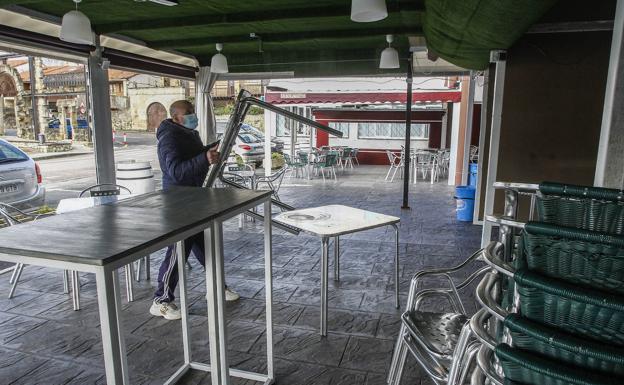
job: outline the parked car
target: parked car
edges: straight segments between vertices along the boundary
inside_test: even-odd
[[[24,209],[35,208],[43,205],[45,198],[45,189],[42,184],[42,177],[40,169],[37,163],[25,153],[5,140],[0,139],[0,202],[13,205],[19,208]]]
[[[250,133],[256,136],[264,142],[264,133],[259,129],[248,124],[241,124],[240,132]],[[282,153],[284,148],[284,141],[277,137],[271,136],[271,151],[274,152]]]
[[[233,149],[236,154],[240,155],[245,163],[258,162],[262,162],[264,155],[264,142],[254,135],[247,133],[240,133],[237,137],[235,145]]]

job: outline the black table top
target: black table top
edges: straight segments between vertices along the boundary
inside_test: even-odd
[[[159,191],[117,202],[48,217],[35,221],[0,229],[0,253],[100,266],[111,263],[196,227],[207,224],[212,220],[232,212],[254,202],[259,203],[271,193],[270,191],[255,191],[235,189],[225,189],[177,187],[166,191]]]

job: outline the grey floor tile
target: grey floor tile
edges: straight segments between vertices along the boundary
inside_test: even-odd
[[[340,363],[340,367],[344,368],[360,370],[381,373],[385,373],[390,363],[392,357],[394,342],[387,340],[383,340],[375,338],[357,337],[352,336],[349,340],[347,347]]]
[[[342,333],[352,335],[369,336],[373,337],[377,330],[379,322],[379,314],[373,313],[336,309],[330,308],[328,314],[328,330],[335,333]],[[306,307],[294,326],[318,331],[320,323],[320,309],[317,307]]]

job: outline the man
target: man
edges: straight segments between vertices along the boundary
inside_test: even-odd
[[[167,189],[173,186],[188,186],[201,187],[207,175],[210,165],[216,163],[219,157],[216,147],[209,149],[205,148],[196,129],[198,125],[198,120],[191,103],[184,100],[173,102],[170,108],[171,118],[163,121],[157,131],[159,161],[162,172],[163,189]],[[180,312],[174,303],[174,291],[178,281],[177,258],[175,245],[170,245],[167,250],[165,258],[160,267],[158,278],[158,288],[155,293],[150,313],[155,316],[161,316],[169,320],[174,320],[182,318]],[[205,266],[205,256],[204,237],[203,233],[198,233],[185,240],[185,257],[188,261],[191,250],[202,266]],[[227,301],[233,301],[239,299],[239,294],[225,287],[225,297]]]

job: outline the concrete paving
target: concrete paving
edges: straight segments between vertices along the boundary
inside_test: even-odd
[[[384,384],[398,330],[400,311],[393,307],[393,230],[383,228],[341,237],[341,282],[330,280],[328,338],[318,336],[320,291],[320,240],[307,234],[296,236],[274,231],[275,367],[278,385]],[[70,296],[62,293],[62,273],[57,270],[26,266],[14,299],[6,299],[9,276],[0,276],[0,383],[6,384],[104,384],[104,374],[94,277],[89,274],[81,274],[82,310],[73,312]],[[425,268],[454,266],[478,249],[481,227],[456,221],[453,188],[441,182],[432,185],[423,181],[411,186],[410,211],[400,209],[402,182],[384,182],[385,167],[361,166],[338,174],[338,181],[287,179],[279,192],[283,201],[302,208],[331,204],[343,204],[401,217],[400,232],[401,264],[401,303],[405,304],[410,278],[416,272]],[[264,291],[261,223],[246,222],[240,231],[237,219],[226,222],[225,240],[226,274],[228,284],[242,295],[241,300],[227,305],[230,360],[233,367],[260,371],[265,369]],[[123,323],[128,349],[131,384],[161,384],[183,361],[180,323],[150,316],[148,310],[156,283],[155,279],[135,284],[135,301],[129,304],[124,301]],[[191,256],[190,282],[192,347],[195,360],[208,362],[209,357],[204,277],[200,264]],[[411,359],[406,367],[402,384],[433,384]],[[194,372],[183,378],[183,384],[210,384],[210,374]],[[473,289],[462,293],[470,311],[475,309]],[[163,251],[153,254],[151,270],[155,278]],[[233,384],[255,384],[250,381],[234,380]],[[77,242],[80,238],[80,229],[67,229],[75,232]],[[438,310],[444,304],[434,304]]]

